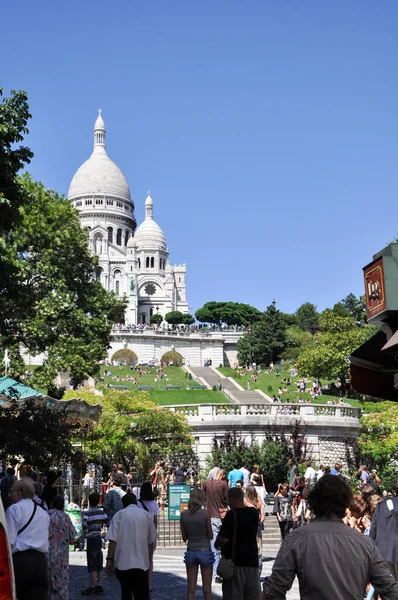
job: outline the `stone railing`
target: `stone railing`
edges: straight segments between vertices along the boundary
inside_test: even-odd
[[[169,407],[172,411],[184,414],[187,418],[198,417],[204,420],[214,420],[222,416],[237,418],[241,421],[243,417],[262,416],[266,416],[278,418],[280,416],[296,416],[304,419],[324,417],[359,419],[361,415],[361,409],[347,406],[334,406],[315,404],[247,404],[236,405],[208,404],[200,405],[178,405]]]

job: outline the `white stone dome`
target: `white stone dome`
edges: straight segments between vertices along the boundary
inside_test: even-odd
[[[68,198],[72,200],[81,197],[102,194],[106,196],[119,198],[124,200],[131,201],[131,197],[129,187],[126,179],[119,167],[110,159],[106,152],[105,143],[105,125],[99,110],[99,114],[94,126],[94,147],[92,155],[79,168],[75,174],[71,182],[68,193]]]
[[[165,250],[167,249],[165,236],[161,228],[153,219],[153,201],[149,194],[149,192],[145,202],[145,208],[146,214],[145,219],[137,229],[134,237],[137,246],[137,250],[146,249],[160,249]]]
[[[136,246],[136,241],[134,236],[131,236],[128,240],[127,244],[127,248],[135,248]]]

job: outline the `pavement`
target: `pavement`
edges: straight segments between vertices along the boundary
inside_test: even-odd
[[[151,600],[186,600],[186,577],[185,566],[183,562],[184,548],[157,548],[154,559],[154,571],[152,585]],[[86,564],[86,552],[70,552],[70,589],[69,600],[82,600],[81,590],[88,587],[88,574]],[[120,586],[115,576],[111,577],[104,573],[104,596],[93,596],[93,598],[108,600],[118,600],[120,596]],[[263,566],[261,579],[270,574],[274,560],[279,548],[263,548]],[[297,579],[286,596],[287,600],[300,600]],[[212,599],[217,600],[222,598],[221,584],[214,584],[212,590]],[[196,598],[203,598],[199,574]]]

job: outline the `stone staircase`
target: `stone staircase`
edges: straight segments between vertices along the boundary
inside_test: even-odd
[[[280,530],[276,516],[269,514],[265,517],[264,525],[264,529],[262,533],[263,549],[263,555],[267,548],[268,547],[279,547],[281,541],[281,537]]]
[[[270,402],[271,398],[261,394],[255,390],[243,390],[239,384],[226,377],[216,369],[212,367],[189,367],[194,376],[203,379],[211,387],[218,386],[221,381],[222,391],[227,390],[227,397],[231,396],[231,398],[234,402],[242,404],[262,404]]]

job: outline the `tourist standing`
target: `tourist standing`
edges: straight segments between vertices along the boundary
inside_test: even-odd
[[[250,477],[250,484],[253,485],[258,495],[262,502],[264,502],[264,498],[267,494],[267,492],[263,475],[258,464],[254,464],[253,471]]]
[[[245,503],[255,507],[258,512],[258,523],[257,536],[258,558],[258,562],[259,572],[261,575],[262,567],[262,531],[264,527],[265,516],[264,509],[264,504],[262,500],[259,496],[254,486],[250,485],[245,489]]]
[[[320,464],[319,468],[316,474],[316,481],[319,481],[321,477],[325,474],[325,466],[322,464]]]
[[[44,486],[43,485],[43,490],[41,498],[46,502],[48,508],[52,508],[51,504],[53,500],[57,494],[57,489],[53,486],[58,477],[56,471],[48,471],[46,478],[46,482]]]
[[[16,588],[18,600],[48,600],[47,564],[46,554],[49,546],[49,518],[48,513],[36,505],[33,501],[35,493],[33,483],[30,479],[26,478],[13,483],[10,493],[12,505],[7,509],[6,516],[9,539],[12,551]]]
[[[185,467],[185,462],[181,461],[178,467],[177,466],[174,472],[175,478],[175,484],[185,484],[187,475],[187,471]]]
[[[386,499],[378,504],[374,512],[369,535],[374,541],[382,557],[387,563],[389,569],[395,580],[398,581],[398,499],[397,495],[398,491],[398,480],[395,484],[394,495],[387,496]],[[375,586],[377,590],[380,594],[379,588]]]
[[[123,496],[127,493],[121,489],[122,482],[120,477],[117,473],[113,475],[111,486],[112,486],[105,496],[103,500],[103,507],[108,516],[111,521],[115,514],[123,509],[122,500]]]
[[[243,474],[243,485],[245,488],[249,485],[250,481],[250,472],[248,469],[248,465],[247,461],[244,461],[240,470]]]
[[[228,497],[228,486],[226,480],[226,473],[224,469],[219,469],[216,478],[207,480],[204,485],[207,507],[210,517],[213,536],[211,540],[211,547],[215,557],[215,560],[213,566],[213,576],[216,583],[221,583],[221,579],[217,575],[217,568],[221,555],[220,550],[215,548],[215,541],[221,528],[223,518],[224,518],[227,511]]]
[[[237,481],[241,481],[243,486],[244,477],[243,473],[239,469],[238,464],[234,464],[232,469],[228,474],[228,484],[229,488],[233,488],[237,485],[236,484]]]
[[[94,490],[95,485],[94,474],[93,470],[89,470],[85,475],[83,479],[83,490],[81,506],[81,510],[83,511],[86,504],[88,505],[88,500],[89,496]]]
[[[291,587],[296,576],[298,577],[301,598],[308,600],[328,600],[345,599],[360,600],[364,599],[366,586],[369,581],[377,590],[383,600],[396,600],[398,596],[398,587],[388,570],[372,540],[344,524],[343,519],[352,497],[352,492],[342,479],[325,474],[310,493],[309,504],[315,514],[316,518],[306,525],[295,530],[284,541],[278,553],[270,576],[265,578],[262,598],[266,600],[285,598],[287,592]]]
[[[231,488],[228,493],[228,501],[230,508],[224,520],[215,543],[216,548],[222,548],[222,553],[227,559],[231,559],[234,553],[234,570],[232,579],[223,579],[222,590],[224,600],[258,600],[260,591],[260,582],[258,564],[257,534],[258,528],[258,511],[253,507],[245,507],[243,491],[237,488]],[[235,536],[235,548],[232,547]]]
[[[220,461],[216,460],[214,461],[213,462],[213,467],[209,472],[207,479],[208,480],[212,479],[216,479],[216,476],[220,468],[218,464],[218,462]]]
[[[156,472],[156,476],[158,496],[158,500],[159,504],[160,514],[163,515],[167,496],[167,483],[165,467],[165,461],[161,461],[159,464],[159,467]]]
[[[151,515],[144,510],[138,508],[135,494],[128,493],[125,501],[126,507],[122,510],[116,513],[111,523],[106,537],[109,542],[108,553],[106,559],[106,570],[109,575],[116,574],[121,586],[122,600],[131,600],[133,594],[135,600],[150,600],[148,571],[150,566],[150,556],[153,552],[154,545],[156,541],[156,529]]]
[[[211,584],[214,558],[214,554],[211,549],[210,541],[213,536],[209,512],[203,509],[203,505],[205,500],[205,494],[203,490],[194,488],[191,492],[188,509],[182,512],[180,523],[182,537],[184,542],[188,542],[186,551],[184,557],[184,561],[186,566],[188,590],[187,593],[187,600],[194,600],[195,596],[199,565],[201,570],[203,595],[205,600],[211,600]]]
[[[60,495],[56,495],[52,502],[52,508],[47,512],[50,518],[49,533],[48,571],[49,589],[49,600],[68,600],[69,596],[69,544],[73,541],[76,536],[76,532],[69,517],[64,511],[64,498]]]
[[[288,459],[289,473],[289,488],[293,490],[296,484],[296,481],[298,477],[298,468],[293,458]]]
[[[274,506],[273,511],[276,514],[281,533],[282,541],[290,531],[292,527],[293,521],[293,516],[291,504],[291,501],[288,494],[289,488],[288,484],[286,483],[282,485],[279,496],[275,498]]]
[[[11,489],[13,484],[17,481],[17,477],[15,475],[15,471],[12,467],[8,467],[6,471],[6,476],[2,479],[1,486],[1,496],[3,504],[4,510],[7,510],[11,503]]]
[[[367,468],[363,465],[361,465],[360,468],[360,476],[359,487],[361,488],[368,484],[369,482],[369,476],[370,478]]]
[[[84,513],[82,523],[83,531],[87,541],[86,551],[87,561],[87,566],[89,574],[89,587],[81,592],[83,596],[89,596],[103,593],[103,565],[102,544],[101,531],[103,526],[109,526],[109,518],[102,508],[98,508],[100,497],[98,493],[94,492],[89,495],[89,509]]]
[[[157,530],[158,526],[158,520],[159,508],[154,496],[151,483],[149,482],[144,482],[141,487],[140,492],[140,498],[137,502],[137,506],[148,512],[152,517],[154,525]],[[153,551],[150,556],[150,566],[148,574],[149,580],[149,587],[151,591],[151,583],[153,571],[153,554],[156,548],[156,542],[155,540]]]
[[[315,469],[311,466],[311,462],[310,460],[306,460],[305,462],[306,466],[306,470],[304,475],[306,487],[307,486],[311,488],[315,485],[317,479],[317,475]]]

